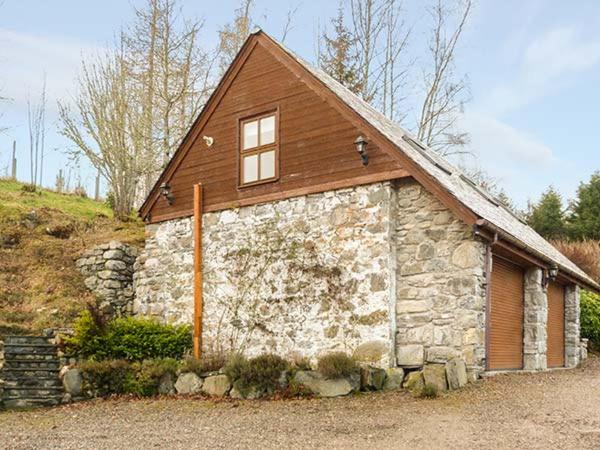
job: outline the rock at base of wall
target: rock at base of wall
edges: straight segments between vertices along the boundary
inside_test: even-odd
[[[453,358],[447,362],[445,367],[448,386],[450,390],[458,389],[463,387],[468,383],[466,364],[462,359],[458,358]]]
[[[386,368],[386,374],[385,381],[383,386],[383,390],[389,391],[390,390],[396,390],[401,389],[405,374],[403,368]]]
[[[360,387],[360,380],[359,376],[352,376],[345,378],[331,379],[327,379],[317,372],[309,371],[298,371],[295,375],[294,380],[297,384],[301,385],[308,389],[312,392],[322,397],[334,397],[347,395],[354,391],[358,391]]]
[[[69,369],[64,372],[62,379],[65,392],[72,397],[76,397],[82,394],[82,382],[83,382],[81,373],[79,369]]]
[[[414,372],[409,372],[403,384],[404,388],[412,392],[420,391],[424,388],[425,384],[422,372],[420,371],[412,371]]]
[[[432,385],[436,387],[438,391],[446,391],[448,388],[446,377],[446,370],[444,364],[429,364],[424,367],[422,372],[425,385]]]
[[[383,387],[386,377],[386,370],[369,366],[361,367],[361,389],[364,390],[370,390],[370,391],[383,389]]]
[[[167,372],[160,378],[158,388],[158,394],[163,395],[171,395],[175,393],[175,388],[174,384],[173,375]]]
[[[200,392],[202,388],[203,383],[202,379],[192,372],[182,373],[178,378],[174,386],[178,394],[195,394]]]
[[[205,379],[202,387],[202,391],[211,396],[220,397],[224,396],[230,391],[231,387],[231,383],[226,375],[217,375],[213,376],[210,376]]]

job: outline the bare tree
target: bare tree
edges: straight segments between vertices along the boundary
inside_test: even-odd
[[[220,70],[221,74],[225,72],[235,57],[247,38],[253,26],[252,13],[252,9],[254,5],[254,0],[241,0],[241,4],[235,11],[233,22],[224,26],[219,32],[219,40]]]
[[[463,149],[469,140],[468,134],[457,130],[456,125],[457,119],[463,108],[468,89],[466,77],[457,77],[454,66],[457,46],[472,9],[472,0],[462,0],[450,9],[445,1],[437,0],[437,3],[429,11],[433,23],[429,45],[430,60],[423,71],[423,80],[425,95],[420,112],[417,137],[423,142],[443,155],[466,153]],[[457,19],[455,26],[449,24],[453,19]]]
[[[107,181],[115,199],[114,206],[118,217],[125,218],[137,202],[145,197],[160,172],[193,123],[212,88],[212,69],[215,57],[200,48],[201,22],[182,19],[174,0],[148,0],[145,8],[136,10],[136,19],[132,26],[122,32],[115,47],[108,55],[83,64],[83,72],[79,79],[79,92],[75,100],[75,112],[66,103],[59,104],[63,133],[75,144],[74,155],[87,157]]]
[[[116,50],[103,57],[98,57],[95,61],[83,63],[82,72],[78,80],[79,91],[74,101],[73,109],[67,104],[59,103],[59,113],[62,124],[61,133],[75,145],[71,152],[74,158],[86,157],[108,182],[115,195],[115,215],[121,219],[127,219],[133,207],[138,179],[147,169],[143,141],[136,133],[130,133],[135,123],[142,118],[136,109],[129,106],[135,104],[137,93],[129,88],[126,68],[123,62],[123,54]],[[70,174],[68,174],[66,184],[69,189]]]
[[[30,181],[32,186],[37,186],[42,184],[43,167],[43,163],[45,148],[45,139],[46,129],[45,125],[46,107],[47,100],[46,97],[46,77],[45,74],[41,93],[39,99],[35,104],[29,99],[27,103],[28,111],[28,124],[30,147]]]
[[[299,8],[299,4],[297,6],[289,8],[287,12],[283,28],[281,40],[282,43],[285,43],[288,33],[294,28],[293,25],[294,18]]]

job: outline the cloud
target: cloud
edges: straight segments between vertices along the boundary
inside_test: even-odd
[[[491,89],[489,94],[483,102],[487,111],[492,111],[496,114],[501,114],[519,109],[543,97],[557,87],[568,76],[588,70],[600,63],[600,39],[596,36],[585,36],[578,28],[561,26],[546,31],[531,41],[524,49],[519,58],[515,75],[512,80],[500,84]]]
[[[89,54],[96,54],[102,51],[102,47],[91,43],[57,36],[46,36],[22,33],[0,28],[0,65],[2,69],[0,76],[2,93],[12,99],[11,107],[23,110],[29,97],[37,97],[42,86],[44,74],[46,74],[49,105],[59,98],[66,96],[68,92],[73,90],[73,82],[80,67],[82,56]]]

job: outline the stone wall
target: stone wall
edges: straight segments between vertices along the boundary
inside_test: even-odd
[[[134,264],[138,252],[137,248],[115,241],[97,246],[87,251],[77,260],[76,264],[80,271],[85,277],[85,284],[98,298],[101,311],[109,317],[128,315],[132,313],[134,292],[133,287],[133,276]]]
[[[547,289],[544,285],[543,278],[543,273],[540,268],[534,267],[526,271],[524,279],[524,333],[523,360],[525,370],[545,370],[547,367],[547,324],[548,310]]]
[[[291,358],[295,354],[313,359],[322,353],[337,350],[357,353],[359,357],[383,366],[393,365],[394,356],[391,313],[394,309],[391,290],[394,286],[391,232],[391,221],[393,189],[389,182],[368,185],[294,198],[276,202],[205,214],[203,219],[204,301],[203,341],[207,351],[241,350],[250,355],[273,351]],[[170,322],[191,323],[193,311],[193,254],[192,219],[186,218],[148,226],[146,246],[136,263],[135,286],[136,296],[134,309],[137,314],[156,316]]]
[[[575,367],[579,365],[580,361],[580,288],[575,285],[567,285],[565,293],[565,345],[566,367]]]
[[[400,182],[397,189],[396,246],[397,272],[396,288],[397,364],[407,366],[420,366],[426,363],[446,362],[455,356],[464,359],[471,373],[475,374],[483,370],[485,361],[485,313],[486,291],[485,262],[486,244],[474,239],[472,229],[461,221],[432,195],[413,180]]]

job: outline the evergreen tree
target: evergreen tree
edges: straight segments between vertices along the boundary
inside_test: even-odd
[[[355,47],[356,40],[349,29],[344,25],[344,12],[341,2],[340,4],[337,17],[330,19],[333,26],[333,36],[323,33],[323,39],[325,46],[324,53],[319,55],[319,64],[322,70],[323,70],[354,93],[360,93],[362,89],[362,84],[358,77],[357,58]]]
[[[572,238],[577,239],[589,239],[600,240],[600,172],[596,172],[591,177],[589,183],[581,183],[578,189],[576,200],[572,203],[570,208],[572,213],[569,218],[569,233]]]
[[[538,203],[530,206],[530,211],[528,215],[528,224],[537,232],[542,236],[548,239],[558,239],[564,237],[566,230],[565,218],[560,195],[551,185],[542,195]]]

